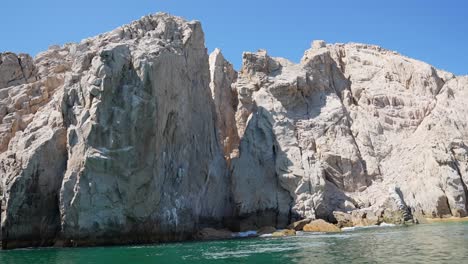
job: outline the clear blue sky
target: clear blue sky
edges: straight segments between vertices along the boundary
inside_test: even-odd
[[[0,0],[0,51],[26,52],[34,55],[51,45],[77,41],[115,28],[147,14],[162,11],[187,18],[200,20],[204,28],[207,46],[210,51],[217,47],[221,48],[225,56],[239,69],[241,62],[242,51],[255,51],[260,48],[268,50],[271,55],[285,57],[297,62],[314,39],[323,39],[328,42],[359,42],[379,45],[411,57],[425,61],[439,68],[459,74],[468,74],[468,0],[447,0],[441,1],[419,0],[396,0],[390,1],[368,0],[337,0],[333,1],[297,0],[278,1],[272,0],[208,0],[76,0]]]

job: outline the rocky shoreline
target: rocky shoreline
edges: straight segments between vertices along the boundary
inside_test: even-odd
[[[361,228],[408,226],[416,224],[450,223],[463,222],[468,222],[468,217],[451,217],[449,218],[420,218],[416,220],[397,224],[371,219],[366,220],[360,219],[357,224],[352,225],[347,222],[343,223],[342,220],[335,224],[329,223],[321,219],[316,220],[312,219],[304,219],[288,225],[286,229],[277,229],[274,227],[269,226],[263,227],[257,230],[253,230],[244,232],[234,232],[227,229],[223,229],[205,228],[199,231],[195,236],[195,240],[222,240],[243,238],[268,237],[274,237],[295,236],[299,232],[316,234],[321,233],[334,233],[353,230]]]
[[[147,16],[109,32],[75,43],[52,47],[34,57],[6,52],[0,54],[0,179],[2,248],[49,246],[86,246],[196,240],[206,236],[225,237],[229,234],[257,230],[275,235],[291,235],[298,229],[317,230],[388,224],[423,223],[425,218],[467,217],[468,211],[468,110],[465,100],[468,96],[468,76],[458,76],[377,46],[356,43],[336,44],[314,41],[299,63],[271,56],[264,50],[244,53],[242,69],[237,72],[218,49],[208,55],[201,23],[161,13]]]

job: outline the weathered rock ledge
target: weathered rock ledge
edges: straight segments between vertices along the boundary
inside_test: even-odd
[[[242,69],[237,73],[218,49],[208,56],[200,23],[161,13],[147,16],[107,33],[75,43],[52,47],[34,58],[24,54],[0,53],[0,149],[1,239],[3,248],[38,246],[69,246],[141,243],[227,237],[233,232],[253,230],[278,236],[290,235],[305,228],[312,230],[394,223],[399,224],[421,222],[425,218],[464,217],[468,215],[468,106],[468,77],[454,75],[380,47],[362,44],[329,44],[316,40],[299,63],[269,56],[266,51],[244,52]],[[315,219],[322,219],[335,225],[328,225]]]

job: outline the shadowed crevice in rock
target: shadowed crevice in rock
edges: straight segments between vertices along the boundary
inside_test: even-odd
[[[461,186],[463,190],[465,196],[465,200],[464,198],[466,208],[464,212],[462,211],[461,213],[460,211],[453,213],[452,211],[452,215],[459,217],[464,217],[468,215],[468,189],[466,184],[463,180],[463,178],[459,167],[457,163],[459,162],[455,160],[453,164],[454,164],[455,169],[457,172],[460,178],[459,177],[459,181],[455,182],[456,186]]]
[[[234,228],[241,231],[257,229],[263,226],[275,226],[284,228],[289,224],[292,199],[287,191],[282,185],[281,178],[282,172],[277,168],[283,165],[277,162],[289,162],[282,151],[272,130],[271,115],[263,107],[258,107],[252,116],[245,131],[244,135],[240,142],[239,157],[232,159],[231,191],[233,202],[235,209],[234,215],[238,217],[237,224]]]
[[[467,169],[468,165],[468,146],[463,143],[457,142],[453,145],[451,149],[451,153],[453,157],[453,165],[459,177],[460,185],[462,186],[465,196],[465,200],[466,210],[464,216],[468,215],[468,189],[466,179],[465,181],[464,176],[468,178],[468,173]],[[460,216],[464,214],[462,212],[462,214]]]

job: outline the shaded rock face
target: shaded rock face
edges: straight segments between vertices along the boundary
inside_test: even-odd
[[[328,52],[320,52],[298,65],[281,58],[271,58],[264,50],[257,53],[244,53],[244,65],[235,86],[239,94],[239,105],[236,117],[241,135],[240,157],[232,162],[233,170],[232,177],[233,201],[241,215],[255,213],[257,218],[263,218],[262,211],[268,210],[277,212],[277,224],[284,226],[294,219],[319,217],[327,219],[333,210],[344,205],[347,200],[352,205],[354,201],[346,196],[343,191],[356,191],[367,186],[372,179],[367,173],[350,127],[350,119],[343,104],[343,99],[350,85],[349,81],[340,71]]]
[[[238,73],[217,49],[208,57],[200,24],[165,14],[148,16],[110,32],[73,44],[52,47],[33,59],[26,55],[0,54],[0,192],[2,196],[1,239],[3,248],[31,246],[120,244],[191,239],[201,229],[229,227],[233,231],[255,230],[267,226],[281,229],[298,220],[324,219],[342,226],[375,224],[383,222],[404,223],[418,217],[466,216],[468,209],[468,176],[467,117],[468,77],[459,77],[379,47],[361,44],[328,44],[316,40],[298,64],[268,55],[266,51],[243,53],[243,67]]]
[[[145,17],[131,24],[94,38],[50,50],[38,57],[34,63],[47,65],[54,68],[39,68],[39,83],[47,76],[60,75],[60,83],[51,100],[47,102],[33,114],[31,122],[24,131],[17,131],[9,142],[8,149],[1,154],[2,188],[5,194],[3,199],[2,234],[3,247],[9,248],[24,246],[50,245],[57,242],[67,245],[84,245],[158,241],[187,239],[199,228],[205,225],[218,225],[230,213],[228,204],[229,186],[227,170],[215,127],[215,114],[209,88],[210,80],[208,58],[204,44],[204,36],[199,22],[189,22],[162,13]]]

